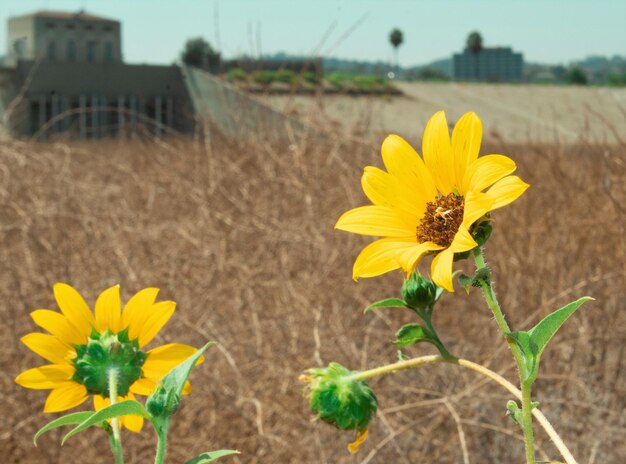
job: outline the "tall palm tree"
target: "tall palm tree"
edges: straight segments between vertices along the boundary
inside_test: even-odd
[[[389,40],[394,49],[395,63],[396,76],[398,72],[398,47],[402,44],[404,40],[403,33],[400,29],[394,28],[391,32],[389,36]]]
[[[475,80],[478,81],[479,79],[479,55],[483,47],[483,42],[481,34],[476,31],[472,31],[468,36],[466,43],[467,48],[474,56],[474,68]]]

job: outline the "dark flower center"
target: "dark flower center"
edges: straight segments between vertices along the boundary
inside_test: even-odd
[[[127,395],[131,385],[143,376],[142,367],[148,355],[139,349],[137,340],[129,341],[128,336],[128,330],[126,329],[115,335],[108,330],[101,334],[94,330],[87,343],[87,344],[75,346],[77,357],[72,362],[76,370],[72,380],[85,386],[89,394],[99,394],[105,397],[109,397],[109,374],[113,369],[116,375],[117,393],[121,396]]]
[[[453,240],[463,220],[464,208],[464,197],[451,193],[426,204],[426,210],[416,229],[416,236],[419,243],[431,241],[445,248],[449,247]]]

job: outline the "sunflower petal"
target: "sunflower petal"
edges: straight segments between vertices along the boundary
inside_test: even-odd
[[[46,401],[44,408],[44,412],[47,413],[59,412],[67,410],[82,404],[88,397],[86,388],[82,385],[72,381],[68,381],[53,389],[50,393]]]
[[[440,111],[431,117],[426,126],[422,143],[422,151],[426,165],[434,178],[437,189],[444,195],[453,192],[457,184],[454,168],[454,161],[447,120],[444,112]]]
[[[417,225],[418,218],[414,218],[414,224],[407,223],[391,208],[383,206],[368,205],[349,210],[340,217],[335,225],[335,228],[346,231],[364,235],[388,237],[402,237],[414,233]]]
[[[92,328],[95,324],[94,316],[83,298],[74,288],[67,284],[63,283],[56,283],[53,288],[54,296],[61,311],[72,325],[74,325],[84,336],[88,337],[91,333]]]
[[[180,393],[184,395],[188,394],[191,394],[192,392],[192,388],[191,383],[187,380],[185,383],[182,392]]]
[[[353,279],[356,280],[360,277],[373,277],[400,268],[401,266],[398,260],[398,256],[405,250],[418,246],[416,239],[412,237],[407,238],[386,238],[375,241],[364,248],[358,256],[353,267]]]
[[[516,176],[509,176],[502,179],[496,183],[487,191],[487,195],[491,196],[495,201],[491,209],[496,209],[507,205],[519,198],[529,186],[529,185]]]
[[[135,394],[145,396],[149,396],[154,390],[156,386],[156,381],[153,379],[145,378],[141,378],[133,383],[130,388],[130,391]]]
[[[121,329],[129,327],[129,339],[132,340],[136,339],[139,335],[140,328],[155,300],[159,291],[159,288],[145,288],[134,294],[126,304],[122,313]]]
[[[36,389],[54,389],[66,383],[71,378],[75,371],[74,367],[70,365],[51,364],[27,370],[18,375],[14,382],[25,388]]]
[[[69,344],[78,344],[78,345],[86,343],[88,337],[71,324],[67,318],[62,314],[58,312],[44,309],[40,309],[29,313],[34,322],[42,328],[58,338]]]
[[[398,256],[398,261],[403,270],[409,275],[415,268],[423,256],[430,251],[442,249],[442,247],[433,242],[425,242],[423,243],[417,244],[401,252]]]
[[[468,112],[459,119],[454,128],[451,141],[454,160],[457,185],[462,195],[466,193],[463,188],[462,182],[466,172],[471,164],[478,158],[482,139],[482,125],[480,120],[476,114],[472,112]]]
[[[40,333],[30,333],[21,338],[21,340],[27,347],[40,356],[54,364],[68,364],[68,362],[76,356],[75,350],[68,345],[62,342],[54,336]]]
[[[143,347],[151,341],[168,321],[171,317],[175,310],[176,303],[171,301],[163,301],[153,305],[150,314],[142,325],[138,339],[139,347]]]
[[[132,415],[125,415],[120,418],[120,424],[127,428],[129,430],[136,433],[140,432],[143,426],[144,420],[142,416]],[[136,400],[135,396],[130,392],[124,400]]]
[[[454,292],[452,280],[452,267],[454,252],[450,247],[435,256],[431,266],[431,277],[434,283],[450,292]]]
[[[115,333],[119,332],[120,328],[120,310],[121,306],[120,297],[120,289],[118,284],[105,290],[98,297],[95,306],[95,328],[101,333],[108,329]]]
[[[374,205],[389,207],[397,211],[399,215],[410,222],[416,217],[421,217],[425,209],[425,202],[416,199],[414,191],[404,186],[392,175],[376,167],[366,166],[361,179],[362,190]]]
[[[478,245],[473,238],[465,225],[461,224],[450,246],[454,253],[459,253],[464,252],[470,250],[474,248]]]
[[[170,370],[178,365],[197,352],[197,348],[188,345],[180,344],[166,344],[148,351],[148,356],[142,368],[145,377],[157,382],[161,380]],[[197,365],[205,361],[202,356],[196,364]]]
[[[516,165],[514,161],[508,157],[503,155],[492,155],[494,154],[480,157],[470,165],[465,175],[462,188],[465,192],[474,191],[482,191],[504,177],[515,171]]]
[[[401,190],[402,195],[410,199],[418,206],[418,210],[410,212],[421,215],[419,210],[419,206],[435,198],[437,194],[435,183],[433,177],[420,157],[410,144],[398,135],[392,134],[385,138],[382,145],[381,150],[383,161],[387,170],[394,178],[398,180],[397,185]]]
[[[465,199],[463,221],[462,223],[468,230],[474,222],[493,209],[494,199],[492,196],[485,193],[474,191],[469,191]]]

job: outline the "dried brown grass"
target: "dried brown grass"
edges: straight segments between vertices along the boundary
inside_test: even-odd
[[[208,339],[220,341],[193,375],[194,394],[186,398],[173,426],[168,462],[181,462],[198,452],[220,448],[237,448],[243,453],[228,462],[255,463],[360,463],[463,462],[460,438],[462,433],[471,463],[511,463],[523,461],[521,434],[505,415],[506,392],[455,366],[436,365],[371,381],[382,406],[366,444],[356,456],[348,455],[345,444],[353,438],[321,422],[312,422],[297,377],[303,369],[335,360],[356,370],[395,360],[397,354],[390,341],[396,328],[411,320],[410,315],[394,310],[365,315],[360,310],[371,300],[397,295],[401,274],[352,283],[351,263],[367,239],[333,231],[334,221],[342,211],[365,202],[358,184],[363,165],[380,163],[377,147],[327,138],[305,137],[285,146],[237,143],[214,136],[209,140],[63,142],[40,144],[10,141],[0,144],[0,255],[2,263],[0,286],[1,394],[0,456],[5,463],[76,462],[111,462],[106,440],[99,430],[85,432],[60,448],[60,433],[51,432],[34,448],[32,434],[51,417],[42,415],[45,393],[21,389],[12,381],[19,372],[42,362],[18,340],[35,327],[27,314],[31,309],[54,306],[51,289],[55,281],[70,282],[92,302],[99,291],[119,281],[125,298],[146,285],[161,287],[161,298],[177,300],[179,308],[157,342],[181,341],[199,346]],[[517,203],[495,214],[495,232],[486,249],[497,289],[513,328],[528,327],[551,310],[585,293],[597,298],[570,320],[545,354],[535,396],[580,463],[626,463],[625,382],[626,294],[624,281],[626,180],[625,147],[578,144],[572,146],[498,145],[482,150],[507,153],[519,163],[519,174],[533,186]],[[458,294],[446,296],[435,313],[440,333],[454,353],[482,363],[515,380],[514,365],[479,294]],[[152,462],[153,433],[148,426],[141,435],[124,434],[129,462]],[[540,456],[558,458],[557,452],[537,427]],[[429,347],[407,349],[409,355],[426,354]]]

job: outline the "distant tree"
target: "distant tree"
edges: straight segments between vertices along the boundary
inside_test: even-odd
[[[481,34],[476,31],[472,31],[468,36],[466,43],[467,49],[476,54],[480,52],[483,48],[483,40]]]
[[[466,42],[466,46],[469,51],[474,55],[474,68],[475,80],[479,81],[479,54],[483,48],[483,42],[481,34],[476,31],[472,31],[468,36]]]
[[[404,39],[403,33],[399,28],[394,28],[391,32],[389,36],[390,43],[393,47],[394,51],[395,65],[396,75],[398,72],[398,52],[399,46],[403,43]]]
[[[564,77],[565,82],[569,84],[578,85],[588,85],[588,79],[586,74],[581,68],[577,67],[571,67],[566,73]]]
[[[181,54],[181,58],[184,63],[193,66],[212,71],[216,71],[218,69],[221,59],[221,54],[212,48],[212,47],[206,40],[201,37],[192,38],[187,41]]]

